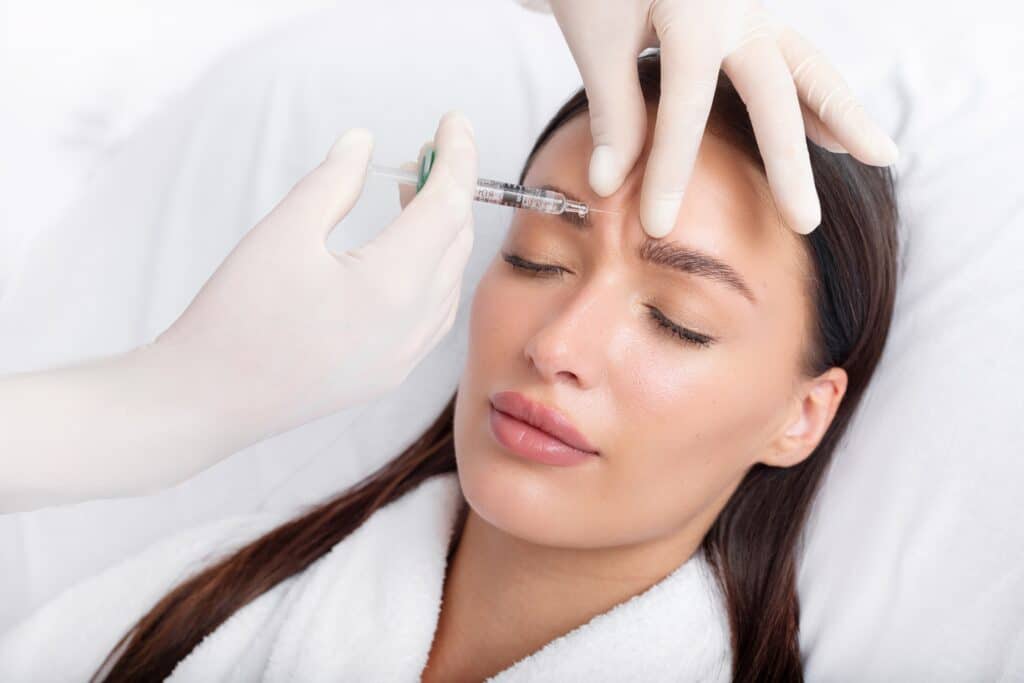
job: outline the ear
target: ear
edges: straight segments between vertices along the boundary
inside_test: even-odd
[[[778,467],[789,467],[800,463],[812,453],[828,429],[846,391],[848,378],[846,372],[841,368],[833,367],[818,377],[808,380],[800,386],[799,393],[793,398],[793,408],[782,427],[782,431],[771,444],[770,454],[760,459],[763,464]]]

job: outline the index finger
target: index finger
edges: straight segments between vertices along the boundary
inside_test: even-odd
[[[374,239],[375,247],[396,253],[414,254],[422,262],[432,264],[438,260],[471,216],[471,204],[475,191],[477,175],[477,151],[469,123],[462,114],[450,112],[442,118],[434,139],[437,155],[424,186],[410,201],[399,216]]]
[[[662,39],[661,58],[661,89],[651,151],[648,159],[641,191],[641,222],[648,235],[656,238],[666,236],[673,228],[685,193],[707,121],[716,87],[721,58],[710,42],[695,31],[688,31],[689,35],[673,36],[671,40]]]

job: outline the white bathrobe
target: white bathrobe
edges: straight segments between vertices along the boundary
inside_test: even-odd
[[[166,680],[174,683],[227,681],[272,683],[328,681],[417,682],[426,664],[438,619],[449,544],[462,498],[456,474],[448,473],[433,477],[372,515],[365,523],[307,569],[281,583],[240,610],[197,645]],[[655,586],[597,616],[487,680],[497,683],[528,681],[727,681],[731,675],[728,623],[720,592],[700,551]],[[226,520],[176,535],[90,579],[73,586],[0,638],[0,681],[7,683],[85,682],[125,631],[174,585],[210,560],[291,518],[292,514],[265,513]]]

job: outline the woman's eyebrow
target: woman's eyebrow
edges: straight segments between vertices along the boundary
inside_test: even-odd
[[[647,238],[638,249],[639,258],[648,263],[673,269],[689,274],[707,278],[726,285],[743,296],[753,305],[757,305],[757,300],[751,289],[743,278],[733,267],[709,254],[677,243],[658,239]]]
[[[740,294],[752,304],[757,306],[757,300],[751,289],[738,271],[727,263],[705,252],[670,241],[648,238],[642,243],[637,252],[638,257],[643,261],[654,265],[668,268],[688,274],[706,278],[724,284]],[[587,230],[590,226],[590,222],[567,212],[557,216],[579,230]],[[583,202],[580,198],[555,185],[545,184],[539,188],[560,192],[569,200]]]

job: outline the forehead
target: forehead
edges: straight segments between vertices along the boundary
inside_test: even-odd
[[[675,226],[664,239],[703,251],[733,266],[768,309],[774,300],[788,297],[791,302],[804,299],[808,261],[800,236],[788,229],[782,222],[763,174],[750,160],[719,137],[709,133],[703,137]],[[588,115],[576,116],[555,132],[538,152],[525,178],[526,185],[556,185],[595,208],[619,211],[618,215],[596,214],[592,219],[594,233],[619,230],[624,245],[641,242],[645,237],[639,222],[640,194],[654,127],[653,112],[649,111],[648,136],[639,160],[616,193],[605,199],[593,193],[588,183],[588,168],[592,145]]]

